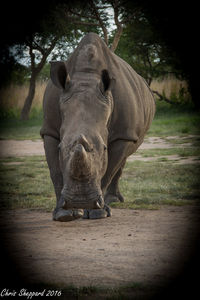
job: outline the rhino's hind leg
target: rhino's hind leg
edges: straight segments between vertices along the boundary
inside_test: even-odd
[[[109,206],[105,205],[103,209],[84,209],[84,213],[83,218],[86,219],[99,219],[109,217],[112,215],[111,210],[111,208]]]

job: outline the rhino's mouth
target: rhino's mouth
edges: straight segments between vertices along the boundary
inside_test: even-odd
[[[68,209],[79,209],[100,209],[104,207],[104,200],[101,191],[97,188],[92,188],[88,185],[83,184],[85,185],[79,185],[74,189],[69,189],[65,186],[62,192],[63,204],[63,208]]]

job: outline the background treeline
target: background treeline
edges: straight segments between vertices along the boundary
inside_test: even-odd
[[[1,100],[0,117],[1,119],[16,118],[20,118],[20,114],[24,104],[24,100],[28,94],[29,86],[29,80],[27,76],[23,81],[19,82],[18,80],[13,82],[6,86],[1,88]],[[192,108],[192,103],[190,100],[190,95],[182,92],[182,91],[187,91],[187,83],[176,78],[170,76],[160,80],[153,80],[151,84],[151,88],[156,91],[163,96],[166,103],[170,98],[170,106],[172,102],[174,106],[178,106],[181,110],[184,106]],[[41,73],[36,84],[36,89],[32,104],[30,117],[42,117],[42,104],[44,92],[46,87],[47,81],[46,81],[49,76],[49,71],[47,74],[42,72]],[[49,66],[47,65],[45,69],[49,70]],[[161,99],[158,96],[157,99]]]
[[[44,83],[49,77],[49,61],[67,59],[82,37],[89,32],[95,32],[101,36],[110,49],[130,64],[140,75],[144,77],[152,89],[157,99],[173,104],[191,104],[199,110],[199,98],[197,94],[197,81],[194,75],[191,57],[195,57],[197,49],[189,47],[188,40],[192,41],[192,33],[187,34],[191,26],[195,32],[194,21],[186,24],[185,20],[191,15],[190,7],[183,3],[177,9],[174,4],[172,10],[169,6],[170,0],[164,10],[160,3],[149,1],[95,0],[70,2],[69,1],[51,1],[43,7],[41,3],[37,7],[37,2],[31,2],[33,15],[22,14],[20,10],[22,4],[16,6],[15,14],[5,5],[5,17],[9,11],[10,17],[7,21],[7,33],[3,32],[1,43],[0,58],[1,80],[0,101],[2,116],[6,117],[6,109],[17,108],[21,110],[19,117],[23,120],[28,120],[33,101],[41,106],[41,98],[44,88]]]

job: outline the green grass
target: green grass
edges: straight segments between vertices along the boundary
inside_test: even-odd
[[[157,108],[155,117],[151,126],[146,136],[158,136],[165,137],[169,136],[174,135],[184,136],[190,134],[200,134],[199,126],[200,122],[200,117],[198,113],[191,109],[191,107],[176,106],[172,105],[162,102],[157,101]],[[14,113],[10,114],[0,114],[1,118],[0,125],[0,139],[16,139],[20,140],[27,139],[37,139],[41,137],[39,133],[42,123],[42,110],[38,108],[34,108],[31,113],[30,120],[26,121],[19,121],[19,112]]]
[[[120,181],[120,189],[125,198],[125,203],[113,203],[111,207],[141,209],[158,209],[160,205],[177,205],[194,204],[199,197],[199,167],[196,165],[178,165],[168,162],[147,162],[137,161],[135,162],[128,162],[125,167],[123,175]],[[24,208],[41,209],[51,211],[55,206],[56,201],[53,186],[50,179],[49,172],[45,158],[42,156],[36,156],[34,157],[14,158],[0,159],[0,166],[1,192],[1,208],[8,209]]]
[[[176,135],[183,136],[191,134],[200,134],[200,127],[199,129],[200,121],[200,115],[196,112],[189,106],[176,106],[172,105],[162,102],[157,101],[157,107],[155,116],[147,135],[150,136],[158,136],[163,137]]]
[[[168,142],[169,142],[175,146],[176,147],[180,144],[185,144],[190,143],[191,145],[191,147],[198,147],[200,144],[200,139],[199,135],[195,135],[189,136],[187,135],[181,138],[181,137],[174,136],[174,138],[166,137],[163,138]]]
[[[173,147],[175,148],[159,149],[153,149],[139,150],[138,149],[137,154],[139,154],[143,157],[153,157],[160,156],[177,155],[181,157],[179,158],[182,158],[192,156],[197,156],[197,159],[200,155],[200,147],[191,147],[185,148]]]
[[[154,162],[141,162],[143,161],[128,162],[125,167],[123,176],[120,182],[120,189],[125,199],[125,203],[112,203],[111,206],[119,208],[148,209],[158,209],[160,205],[177,205],[194,204],[199,197],[199,166],[195,165],[177,165],[164,160],[161,162],[158,161]]]
[[[13,119],[0,121],[0,139],[11,139],[20,140],[29,139],[31,140],[40,139],[40,131],[42,124],[42,119],[40,118],[34,118],[27,121],[22,121],[18,119]]]
[[[52,210],[55,205],[55,196],[52,183],[50,182],[49,172],[45,158],[46,157],[40,156],[34,156],[36,157],[16,158],[9,158],[1,160],[0,168],[1,190],[1,204],[2,208],[39,208],[44,209],[48,211]]]
[[[0,109],[0,139],[13,139],[20,140],[29,139],[33,140],[41,138],[40,137],[40,130],[42,125],[43,115],[42,109],[39,107],[34,107],[31,112],[29,120],[23,121],[20,120],[20,111],[16,109],[16,112],[13,108],[11,111],[4,112],[4,114]]]

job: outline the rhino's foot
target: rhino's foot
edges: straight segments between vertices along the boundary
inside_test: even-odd
[[[55,221],[66,222],[70,221],[83,217],[84,214],[83,209],[70,210],[66,210],[61,208],[59,209],[55,209],[53,213],[53,220]]]
[[[111,193],[105,195],[105,202],[107,205],[113,202],[124,202],[124,200],[123,196],[119,193],[115,194],[109,194]]]
[[[112,215],[111,208],[109,206],[105,205],[103,209],[84,209],[84,213],[83,218],[86,219],[99,219],[109,217]]]

